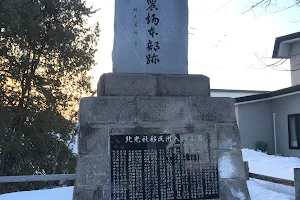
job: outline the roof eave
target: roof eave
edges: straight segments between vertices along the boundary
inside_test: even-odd
[[[300,91],[300,85],[296,85],[291,87],[290,87],[279,90],[276,90],[276,91],[259,94],[242,97],[235,98],[236,103],[250,102],[260,100],[265,100],[276,97],[285,96],[288,94],[292,94],[299,93]]]
[[[289,48],[291,44],[295,43],[300,41],[300,32],[296,32],[298,33],[295,33],[279,37],[276,38],[275,41],[272,58],[281,58],[281,59],[285,58],[289,58],[289,57],[288,53],[283,54],[282,52],[287,52],[281,49],[284,48]]]

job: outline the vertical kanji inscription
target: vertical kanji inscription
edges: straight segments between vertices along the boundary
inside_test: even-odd
[[[150,36],[149,41],[146,45],[146,49],[148,53],[146,56],[146,61],[147,65],[152,64],[156,64],[160,62],[158,51],[160,50],[159,41],[156,40],[156,36],[159,34],[156,29],[160,22],[160,20],[156,12],[158,9],[157,5],[156,4],[156,0],[147,0],[147,6],[146,10],[147,12],[147,16],[145,17],[146,23],[149,27],[148,32],[149,38]]]

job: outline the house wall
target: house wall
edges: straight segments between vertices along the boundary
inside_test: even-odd
[[[219,91],[213,90],[211,90],[211,97],[228,97],[235,98],[247,96],[253,95],[260,94],[264,93],[264,91],[235,91],[233,90],[229,91],[223,90],[225,91],[217,90]]]
[[[256,141],[262,141],[268,144],[268,153],[274,153],[273,120],[272,108],[271,101],[262,101],[260,102],[242,104],[236,105],[237,107],[238,124],[240,132],[241,138],[241,142],[242,148],[247,148],[256,149]]]
[[[289,150],[288,123],[288,118],[287,116],[291,114],[296,114],[300,113],[300,94],[294,94],[296,95],[292,95],[271,100],[272,104],[272,109],[275,114],[276,112],[276,117],[277,147],[277,152],[285,156],[293,156],[300,157],[300,150],[290,149]]]
[[[295,43],[291,44],[290,49],[289,55],[290,59],[291,73],[291,80],[292,86],[300,84],[300,70],[296,70],[295,72],[295,69],[300,69],[300,42]]]

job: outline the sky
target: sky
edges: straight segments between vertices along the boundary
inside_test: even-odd
[[[270,4],[265,13],[265,8],[258,8],[252,11],[242,14],[259,0],[212,0],[208,1],[194,0],[189,0],[189,53],[188,58],[189,70],[189,74],[202,74],[210,77],[211,89],[230,89],[253,90],[260,90],[271,91],[291,86],[290,72],[282,71],[277,71],[266,67],[263,63],[270,64],[279,61],[271,58],[276,37],[278,37],[300,31],[298,19],[300,20],[299,8],[295,7],[281,12],[275,12],[292,4],[294,0],[276,0],[277,5]],[[111,55],[113,43],[114,25],[114,0],[86,0],[88,6],[101,9],[88,21],[91,23],[99,22],[101,32],[96,59],[97,65],[92,69],[90,73],[94,78],[94,87],[102,73],[107,73],[112,71],[112,60]],[[289,68],[289,60],[281,68]],[[278,4],[281,2],[285,4]]]

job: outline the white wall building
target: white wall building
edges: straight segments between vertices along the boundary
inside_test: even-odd
[[[300,83],[300,32],[299,32],[283,36],[276,38],[275,43],[273,54],[272,58],[283,59],[290,59],[291,80],[291,84],[292,86],[299,85]]]
[[[220,89],[211,89],[211,97],[228,97],[235,98],[247,96],[260,94],[269,92],[270,91],[265,91],[247,90],[238,90]]]
[[[288,35],[276,38],[272,57],[278,59],[290,59],[291,81],[291,87],[271,92],[255,95],[236,98],[235,109],[236,107],[237,120],[241,136],[241,144],[243,148],[255,148],[256,142],[262,141],[268,144],[268,153],[278,153],[287,156],[291,156],[300,157],[300,32]]]

